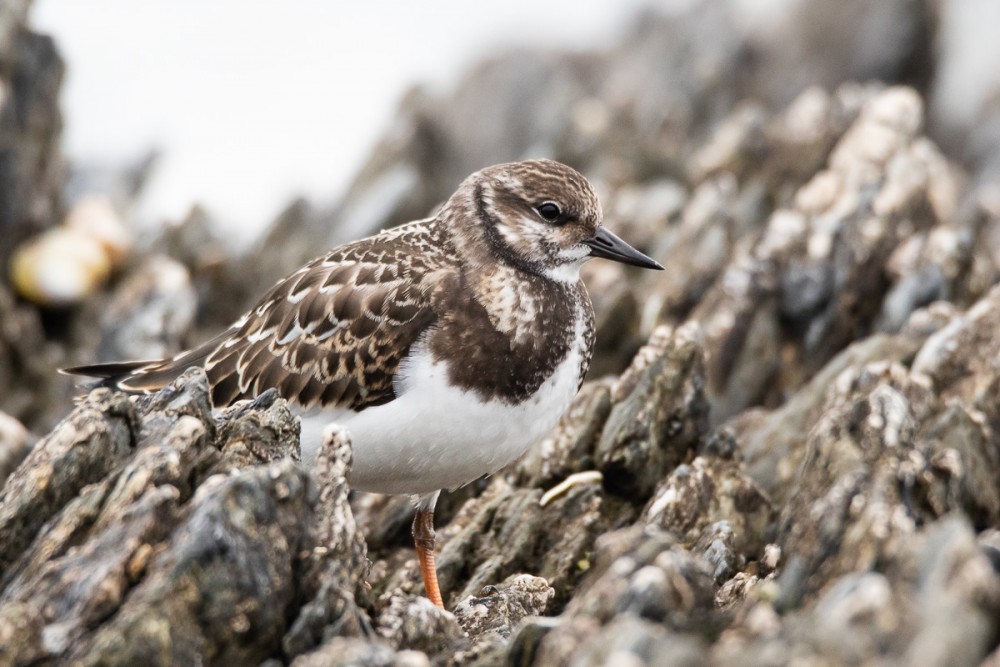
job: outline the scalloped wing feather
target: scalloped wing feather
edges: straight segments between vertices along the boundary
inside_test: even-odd
[[[391,401],[395,397],[393,380],[400,363],[414,343],[436,318],[431,301],[442,276],[453,273],[454,253],[434,220],[422,220],[340,247],[306,265],[278,283],[237,323],[205,344],[167,360],[121,364],[100,364],[66,370],[103,379],[103,384],[134,392],[155,392],[193,366],[203,366],[211,383],[213,403],[219,406],[256,395],[273,386],[280,395],[304,407],[335,406],[357,410]]]
[[[271,387],[303,407],[334,406],[357,410],[394,399],[393,379],[404,355],[436,318],[432,306],[436,271],[447,263],[444,255],[421,243],[417,249],[405,235],[397,240],[381,238],[381,243],[357,242],[314,261],[276,285],[241,323],[209,354],[204,365],[213,389],[213,400],[218,406],[255,395]]]

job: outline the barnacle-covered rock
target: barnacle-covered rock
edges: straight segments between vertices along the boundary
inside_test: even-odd
[[[704,397],[703,354],[695,327],[685,326],[675,331],[665,327],[654,332],[649,344],[638,353],[631,367],[627,369],[612,392],[614,404],[604,426],[595,455],[607,489],[635,500],[648,498],[657,482],[668,471],[688,457],[706,431],[708,408]]]
[[[555,594],[554,589],[548,585],[545,579],[528,575],[513,575],[496,586],[491,585],[484,588],[478,595],[467,598],[458,604],[454,611],[456,618],[472,641],[479,642],[494,636],[500,639],[508,639],[520,622],[527,617],[542,614]]]
[[[196,492],[185,519],[176,528],[167,547],[148,562],[146,574],[110,620],[86,640],[73,644],[69,660],[90,663],[102,660],[121,662],[188,662],[206,658],[213,661],[260,660],[267,657],[283,633],[285,608],[296,595],[292,570],[300,552],[311,545],[307,520],[313,492],[308,474],[289,460],[225,478],[211,477]]]
[[[368,571],[365,542],[357,527],[348,499],[349,489],[346,478],[353,461],[350,438],[346,431],[339,429],[324,434],[323,445],[318,454],[313,474],[319,486],[319,493],[316,507],[317,525],[315,532],[316,545],[304,560],[304,572],[301,585],[303,594],[313,596],[302,605],[282,642],[283,653],[289,657],[299,655],[335,637],[365,636],[372,624],[359,603],[365,598],[364,578]]]
[[[767,498],[745,474],[735,460],[715,456],[699,456],[690,463],[677,466],[661,483],[645,508],[642,518],[647,523],[669,530],[679,536],[689,546],[704,539],[705,531],[716,532],[721,522],[725,524],[740,554],[758,554],[764,546],[764,536],[773,519],[773,510]]]
[[[102,389],[95,391],[49,435],[41,440],[11,475],[0,496],[0,579],[6,580],[16,559],[35,540],[43,526],[68,504],[79,500],[78,494],[89,485],[100,482],[132,453],[136,444],[138,426],[135,410],[124,395]]]

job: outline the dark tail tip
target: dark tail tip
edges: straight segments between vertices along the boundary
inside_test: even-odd
[[[117,362],[77,366],[59,369],[60,373],[65,375],[89,377],[99,379],[93,386],[102,386],[112,388],[119,388],[119,383],[140,370],[158,365],[163,362],[158,360],[151,360],[147,361],[139,361]]]

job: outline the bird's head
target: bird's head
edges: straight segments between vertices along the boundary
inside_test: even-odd
[[[582,263],[593,257],[602,257],[641,267],[663,269],[658,263],[630,246],[603,226],[600,202],[591,184],[576,170],[552,160],[532,160],[492,166],[474,173],[462,184],[450,203],[464,209],[495,252],[502,260],[522,270],[565,282],[576,282]]]

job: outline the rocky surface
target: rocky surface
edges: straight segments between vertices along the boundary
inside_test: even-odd
[[[926,116],[936,65],[930,41],[953,10],[930,2],[843,3],[843,12],[804,0],[778,21],[750,30],[722,3],[696,3],[679,16],[646,16],[626,41],[602,54],[514,54],[483,63],[446,98],[416,90],[404,101],[396,122],[337,211],[317,211],[298,201],[277,220],[269,237],[245,257],[231,257],[199,214],[124,260],[118,274],[75,309],[41,309],[0,291],[0,664],[589,665],[998,664],[1000,647],[1000,214],[991,158],[966,160],[962,141],[940,140]],[[191,372],[155,396],[134,399],[97,388],[71,406],[72,388],[53,368],[69,361],[167,354],[236,316],[255,292],[321,245],[428,212],[469,170],[526,154],[561,158],[586,172],[601,189],[608,224],[668,267],[655,275],[595,261],[585,269],[597,313],[599,346],[592,375],[555,431],[512,468],[442,497],[438,510],[438,566],[448,612],[424,600],[409,536],[410,500],[351,493],[346,478],[352,459],[349,432],[331,431],[313,467],[298,464],[298,423],[286,403],[272,394],[213,413],[203,374]],[[10,135],[21,155],[54,165],[48,129]],[[0,76],[42,76],[11,56],[14,42],[1,40]],[[23,11],[0,15],[3,34],[24,34]],[[23,183],[51,204],[50,170]],[[55,203],[26,228],[61,224]],[[993,136],[986,120],[967,136]]]

